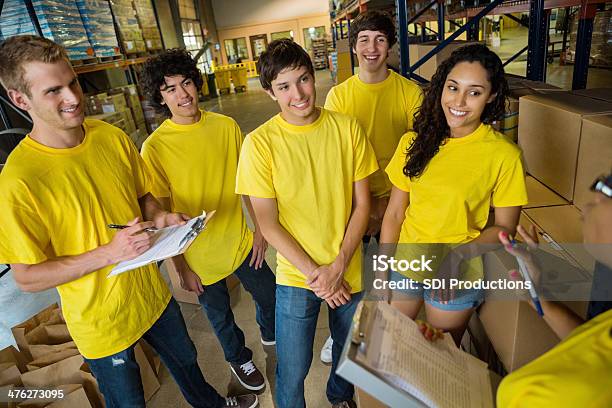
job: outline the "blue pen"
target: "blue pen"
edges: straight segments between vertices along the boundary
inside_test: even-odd
[[[540,300],[535,288],[535,286],[529,274],[528,269],[523,259],[519,256],[515,256],[517,260],[519,266],[519,270],[525,282],[529,282],[530,286],[529,292],[532,300],[536,308],[538,315],[543,316],[544,315]],[[515,248],[517,243],[510,234],[509,237],[512,247]]]

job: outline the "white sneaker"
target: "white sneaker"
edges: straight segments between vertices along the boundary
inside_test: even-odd
[[[332,363],[332,351],[333,341],[331,336],[329,336],[321,350],[320,355],[320,359],[323,363],[327,365],[331,365]]]
[[[276,341],[274,340],[268,341],[263,339],[263,337],[260,338],[262,345],[267,346],[274,346],[276,345]]]

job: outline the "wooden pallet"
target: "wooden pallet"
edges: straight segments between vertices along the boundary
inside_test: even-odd
[[[110,56],[97,57],[99,63],[104,63],[117,61],[125,59],[124,58],[123,54],[118,54]]]
[[[79,66],[97,64],[99,60],[95,57],[88,57],[90,58],[86,58],[77,60],[70,60],[72,66]]]

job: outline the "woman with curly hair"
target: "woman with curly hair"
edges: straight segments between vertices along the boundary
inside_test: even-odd
[[[496,244],[499,231],[514,233],[522,205],[527,203],[526,189],[520,149],[503,135],[494,130],[490,124],[503,117],[508,89],[501,60],[483,44],[461,47],[439,66],[426,91],[424,101],[415,118],[414,130],[403,136],[386,170],[393,185],[391,196],[382,225],[381,244],[403,244],[394,249],[396,259],[412,259],[424,253],[433,259],[433,271],[448,272],[464,281],[476,281],[483,277],[481,254],[486,246],[465,244]],[[450,292],[433,290],[427,284],[434,275],[423,270],[391,271],[391,280],[408,282],[407,289],[393,292],[390,303],[414,320],[424,302],[428,322],[434,327],[450,332],[458,344],[472,312],[483,300],[483,291],[474,289]],[[490,207],[494,207],[494,224],[486,228]]]

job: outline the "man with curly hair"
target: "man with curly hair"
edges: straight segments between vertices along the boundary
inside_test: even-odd
[[[216,211],[205,232],[199,236],[185,253],[172,259],[183,288],[196,293],[221,345],[232,372],[246,389],[256,391],[265,388],[265,378],[253,363],[251,350],[245,346],[245,335],[235,322],[225,278],[234,274],[253,297],[256,307],[256,318],[260,328],[262,345],[275,346],[275,278],[264,259],[267,244],[260,232],[248,197],[242,197],[255,225],[254,234],[249,230],[242,209],[240,196],[234,192],[238,159],[243,139],[239,126],[232,118],[198,108],[199,91],[203,83],[202,76],[190,54],[182,49],[171,49],[147,61],[143,68],[142,79],[143,88],[155,108],[169,116],[153,133],[143,145],[142,154],[153,175],[153,193],[167,208],[193,216],[212,210]]]
[[[382,11],[369,11],[360,15],[351,23],[349,33],[349,42],[359,62],[359,72],[331,89],[326,97],[325,108],[352,116],[360,123],[372,145],[380,168],[370,179],[371,207],[368,228],[363,242],[368,243],[372,236],[379,237],[381,226],[391,191],[391,184],[388,177],[383,170],[389,162],[402,135],[412,129],[414,116],[422,102],[422,91],[418,85],[387,68],[387,61],[390,49],[396,42],[395,28],[392,19]],[[331,363],[331,353],[332,341],[330,336],[321,351],[321,360],[325,363]]]
[[[0,176],[3,199],[0,203],[0,263],[10,263],[16,283],[24,292],[37,292],[56,287],[62,300],[62,310],[71,336],[97,380],[108,407],[145,407],[144,393],[134,350],[136,343],[143,337],[158,352],[189,404],[195,407],[254,407],[257,401],[256,395],[224,399],[206,382],[198,365],[196,349],[188,334],[180,309],[155,265],[149,265],[109,278],[108,274],[116,263],[137,257],[152,246],[152,237],[146,229],[184,222],[184,215],[165,211],[150,193],[150,181],[146,167],[128,136],[119,129],[101,121],[84,118],[83,93],[63,47],[43,38],[29,35],[12,37],[0,44],[0,80],[12,102],[31,116],[34,128],[12,152]],[[108,229],[107,223],[127,222],[128,227],[119,231]]]

